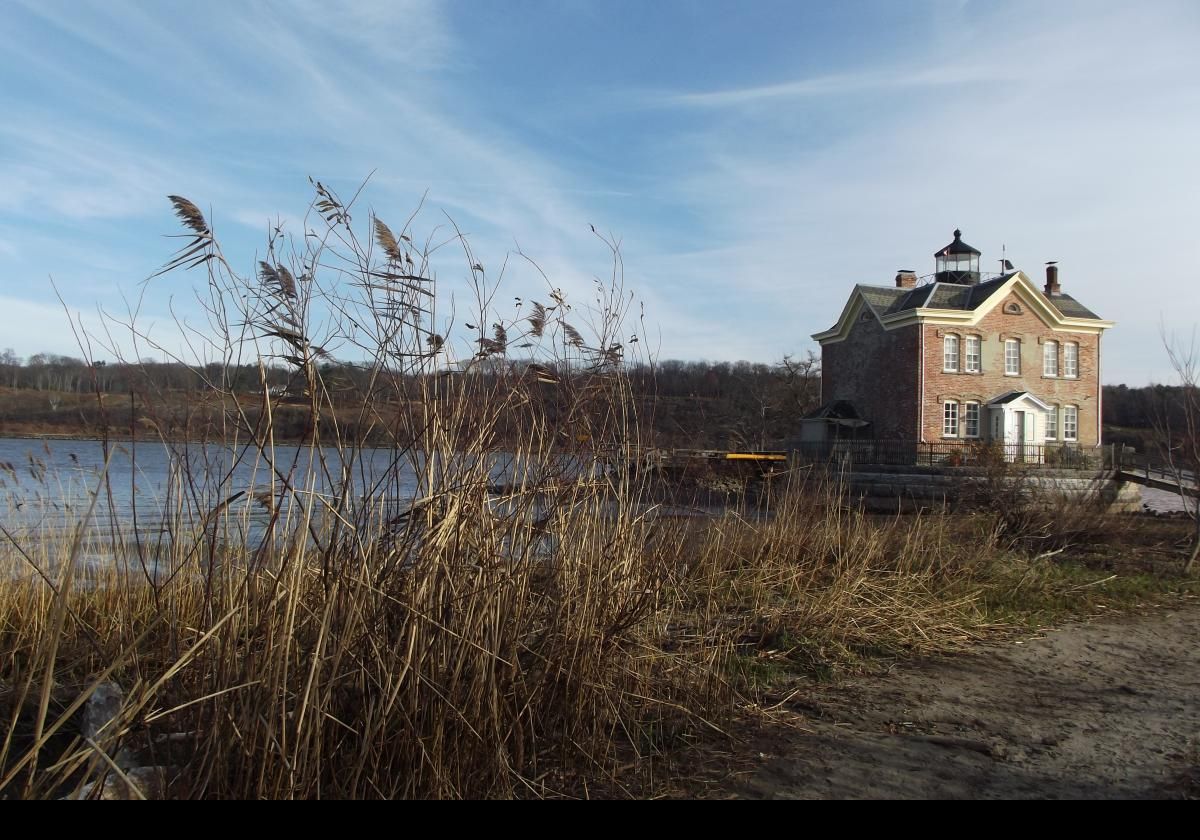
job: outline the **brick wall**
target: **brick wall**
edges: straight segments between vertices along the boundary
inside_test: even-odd
[[[947,327],[925,324],[920,327],[925,333],[925,403],[923,439],[928,441],[942,440],[942,404],[945,400],[986,402],[1012,390],[1024,390],[1052,405],[1076,404],[1079,410],[1078,444],[1092,447],[1099,442],[1098,365],[1099,335],[1054,331],[1015,295],[1010,294],[974,328]],[[960,372],[965,366],[965,336],[978,334],[982,340],[982,373],[943,373],[943,336],[949,332],[960,336]],[[1021,376],[1005,376],[1004,342],[1008,337],[1021,340]],[[1059,378],[1043,377],[1043,340],[1059,341]],[[1075,341],[1079,348],[1079,378],[1063,379],[1062,344]],[[1010,303],[1021,308],[1020,315],[1004,311]]]
[[[851,401],[862,418],[873,422],[868,434],[877,439],[916,440],[918,431],[919,383],[919,331],[916,325],[885,332],[874,315],[864,308],[855,318],[846,340],[825,344],[822,348],[822,401],[827,402],[842,399]]]

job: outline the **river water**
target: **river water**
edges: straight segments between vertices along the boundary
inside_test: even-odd
[[[235,449],[223,445],[116,441],[15,439],[0,439],[0,523],[14,535],[42,535],[75,527],[95,504],[89,523],[89,532],[155,532],[169,523],[196,521],[222,503],[253,532],[277,517],[284,521],[295,499],[310,500],[315,511],[324,509],[320,500],[344,492],[354,499],[403,507],[422,491],[418,473],[427,462],[387,449],[365,449],[340,454],[337,449],[281,445],[274,447],[270,461],[253,447]],[[489,457],[485,473],[492,484],[516,482],[524,470],[534,470],[536,465],[519,463],[512,456],[499,453]],[[480,473],[468,467],[460,471],[478,477]]]
[[[422,462],[403,459],[392,449],[363,449],[344,457],[336,449],[276,445],[271,463],[252,447],[235,450],[226,446],[122,441],[56,440],[0,438],[0,523],[15,537],[34,537],[73,528],[85,517],[95,495],[95,507],[89,522],[90,533],[156,533],[168,523],[193,522],[231,498],[228,510],[241,529],[239,539],[254,540],[278,514],[284,519],[293,494],[282,492],[284,482],[298,490],[301,499],[347,491],[357,498],[386,498],[401,507],[421,491],[417,471]],[[1143,487],[1143,498],[1148,509],[1160,512],[1183,510],[1177,495]],[[511,482],[522,468],[508,455],[495,455],[488,471],[494,483]]]

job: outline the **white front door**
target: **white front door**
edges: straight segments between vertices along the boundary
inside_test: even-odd
[[[1019,453],[1018,442],[1020,434],[1020,416],[1024,412],[1018,412],[1006,405],[1003,412],[1004,422],[1004,432],[1002,442],[1005,459],[1010,461],[1019,460]]]
[[[1041,412],[1035,409],[1025,408],[1018,409],[1006,405],[1003,411],[1003,436],[1000,441],[1003,445],[1006,459],[1012,461],[1030,461],[1039,460],[1039,446],[1041,442],[1037,436],[1037,417]],[[997,429],[1001,425],[999,417],[997,417]]]

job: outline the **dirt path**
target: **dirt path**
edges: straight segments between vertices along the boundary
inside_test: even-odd
[[[1193,603],[1174,611],[1066,627],[1032,639],[950,658],[900,665],[889,673],[799,695],[787,705],[802,716],[798,728],[780,737],[765,734],[755,746],[760,764],[735,786],[736,795],[753,798],[1158,798],[1197,794],[1193,769],[1190,785],[1182,783],[1185,772],[1200,761],[1200,606]]]

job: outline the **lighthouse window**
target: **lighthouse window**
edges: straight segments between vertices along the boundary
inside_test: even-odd
[[[1064,346],[1064,376],[1071,378],[1078,377],[1079,373],[1078,364],[1078,345],[1074,343],[1066,343]]]
[[[949,372],[957,372],[959,367],[959,336],[951,334],[944,337],[944,371]]]
[[[1021,352],[1020,341],[1017,339],[1007,339],[1005,342],[1005,375],[1019,376],[1021,372]]]
[[[965,370],[969,373],[977,373],[981,371],[981,340],[980,336],[967,336],[965,339]]]

